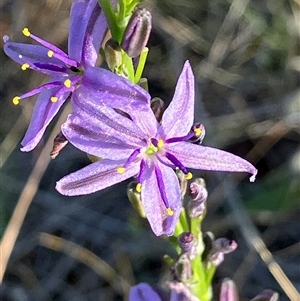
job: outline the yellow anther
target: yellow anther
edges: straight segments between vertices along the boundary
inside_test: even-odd
[[[16,96],[15,96],[12,101],[14,105],[18,105],[20,103],[19,99],[20,101],[20,97]]]
[[[64,83],[65,87],[70,88],[72,83],[70,79],[68,79],[64,81]]]
[[[198,128],[196,128],[195,127],[194,132],[197,137],[201,137],[200,136],[202,132],[202,129]]]
[[[47,53],[48,57],[52,58],[54,54],[55,53],[51,50],[50,49]]]
[[[160,140],[158,140],[157,146],[158,148],[162,148],[164,146],[164,142],[161,138]]]
[[[141,193],[142,187],[141,183],[138,183],[136,186],[136,191],[140,193]]]
[[[53,102],[54,103],[58,101],[58,97],[54,96],[53,95],[50,99],[52,103]]]
[[[29,37],[31,33],[30,32],[28,28],[24,28],[22,32],[25,36]]]
[[[124,173],[126,169],[123,167],[118,167],[117,170],[117,172],[121,174]]]
[[[193,175],[191,172],[189,172],[185,175],[185,179],[188,180],[192,179]]]
[[[173,216],[174,212],[171,208],[167,208],[167,212],[169,216]]]
[[[27,63],[26,63],[22,65],[21,68],[23,71],[24,71],[30,67],[31,66]]]

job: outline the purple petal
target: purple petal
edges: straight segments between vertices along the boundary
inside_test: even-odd
[[[124,173],[118,173],[116,168],[123,166],[126,160],[111,160],[103,159],[87,166],[79,170],[64,177],[57,182],[56,188],[61,194],[71,196],[88,194],[104,189],[129,178],[137,174],[139,169],[139,164],[133,164],[128,167]]]
[[[228,279],[224,279],[222,283],[220,295],[220,301],[238,301],[239,299],[237,289],[235,284],[232,280]]]
[[[4,52],[12,59],[16,62],[22,65],[24,64],[28,64],[30,69],[36,70],[50,76],[62,75],[63,72],[67,74],[71,72],[66,68],[64,63],[58,59],[54,57],[50,58],[47,54],[49,49],[42,46],[36,45],[25,44],[19,43],[7,42],[4,46]]]
[[[153,290],[151,286],[146,283],[141,283],[131,288],[129,294],[129,301],[161,301],[161,299],[157,293]]]
[[[150,106],[146,106],[146,110],[132,110],[129,112],[130,116],[135,124],[144,132],[148,134],[148,137],[155,137],[157,134],[158,130],[160,126]]]
[[[23,147],[20,149],[27,152],[32,150],[38,143],[41,139],[48,125],[55,116],[67,98],[70,92],[68,92],[60,96],[57,102],[53,103],[50,99],[58,90],[57,88],[52,88],[54,89],[45,90],[40,94],[35,105],[32,115],[31,121],[24,138],[21,143]]]
[[[97,128],[98,133],[101,133],[107,137],[115,137],[124,143],[134,146],[141,146],[145,145],[147,137],[147,133],[141,131],[137,125],[133,121],[128,118],[121,115],[113,109],[109,107],[103,105],[99,105],[93,102],[89,103],[87,98],[89,94],[88,89],[83,88],[79,88],[73,95],[72,99],[73,111],[84,120],[88,120],[88,123],[95,128]],[[84,100],[86,100],[86,104],[87,105],[83,106]]]
[[[108,158],[112,160],[125,159],[129,157],[134,150],[134,148],[130,145],[126,144],[127,141],[132,142],[128,139],[123,141],[118,138],[119,134],[116,130],[116,135],[107,135],[111,132],[105,130],[105,123],[103,127],[99,132],[99,128],[95,127],[92,122],[87,122],[75,114],[70,114],[66,122],[62,125],[61,129],[65,137],[75,146],[81,150],[87,153],[103,158]],[[139,141],[140,143],[140,139],[135,139]],[[123,133],[121,131],[120,135]]]
[[[173,215],[169,215],[162,198],[155,172],[155,165],[149,160],[146,161],[147,167],[144,174],[140,176],[142,186],[141,197],[142,203],[148,220],[155,235],[159,236],[165,234],[169,236],[173,235],[180,213],[182,205],[181,202],[181,196],[178,179],[174,171],[170,168],[165,166],[159,162],[156,162],[156,167],[160,169],[164,182],[165,192],[170,208],[174,213]]]
[[[190,65],[187,60],[183,68],[178,80],[173,98],[170,104],[163,114],[162,119],[162,125],[166,138],[185,136],[190,130],[193,124],[194,114],[194,76]]]
[[[71,10],[70,19],[70,33],[68,45],[68,51],[70,58],[71,58],[85,66],[94,66],[96,62],[102,40],[107,29],[107,25],[105,17],[97,0],[74,0]]]
[[[247,172],[253,175],[250,179],[250,181],[254,181],[257,173],[257,169],[253,165],[247,161],[237,156],[227,152],[215,148],[207,147],[186,142],[179,142],[172,144],[166,145],[166,150],[175,156],[179,160],[187,167],[195,169],[217,171],[240,172]]]
[[[100,110],[102,106],[107,106],[119,109],[130,114],[131,110],[147,110],[150,102],[150,96],[144,89],[137,85],[135,85],[128,80],[102,68],[95,67],[91,67],[86,70],[82,79],[82,84],[77,90],[78,95],[76,102],[77,107],[82,109],[91,111]],[[84,94],[84,97],[80,96]]]

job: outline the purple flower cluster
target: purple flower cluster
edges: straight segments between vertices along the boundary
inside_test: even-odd
[[[76,195],[89,194],[105,188],[134,176],[137,182],[137,191],[141,193],[142,205],[153,231],[157,235],[173,235],[182,207],[180,186],[174,169],[180,169],[188,180],[194,175],[187,168],[214,171],[247,172],[252,174],[251,181],[255,179],[257,171],[249,162],[237,156],[218,149],[191,143],[192,138],[199,137],[203,138],[201,127],[193,126],[194,110],[194,77],[190,64],[186,62],[179,77],[172,101],[158,122],[150,106],[150,95],[145,90],[126,79],[104,69],[95,66],[103,36],[107,28],[107,23],[97,0],[73,0],[71,15],[68,54],[51,44],[30,33],[28,29],[24,29],[23,33],[42,45],[30,45],[10,42],[6,36],[4,50],[7,55],[22,65],[22,69],[30,68],[50,76],[50,81],[25,94],[14,98],[14,103],[18,104],[20,100],[40,93],[34,109],[31,122],[22,143],[22,151],[30,151],[37,145],[49,124],[68,97],[71,98],[73,112],[62,126],[62,134],[77,148],[100,159],[86,167],[63,178],[57,182],[56,190],[65,195]]]

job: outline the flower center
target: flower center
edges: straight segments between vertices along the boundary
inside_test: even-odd
[[[157,153],[158,149],[158,147],[154,146],[152,142],[149,147],[146,149],[145,153],[150,156],[156,153]]]

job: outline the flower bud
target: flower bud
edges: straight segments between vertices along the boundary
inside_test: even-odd
[[[163,100],[158,97],[154,97],[151,101],[151,103],[150,105],[153,112],[158,122],[160,122],[162,118],[163,112],[164,114],[165,106]]]
[[[145,47],[148,41],[152,26],[151,21],[151,16],[150,12],[143,8],[137,8],[133,13],[131,17],[125,30],[121,44],[122,49],[129,55],[127,56],[134,58],[140,55],[140,54]]]
[[[67,145],[68,141],[65,136],[64,136],[62,132],[59,132],[55,138],[53,143],[53,147],[51,153],[50,151],[50,155],[51,159],[55,159],[63,148]]]
[[[275,301],[279,300],[279,295],[278,293],[268,289],[266,290],[265,290],[255,297],[256,298],[251,299],[251,301]]]
[[[129,183],[127,187],[127,195],[129,200],[135,209],[136,209],[140,216],[145,218],[146,216],[141,200],[141,196],[140,192],[137,191],[136,186],[137,186],[136,182],[132,181],[134,182]]]
[[[174,276],[175,279],[174,280],[181,282],[185,282],[191,278],[193,273],[192,268],[191,260],[187,254],[183,254],[181,255],[180,255],[173,268]]]
[[[216,266],[218,266],[222,263],[224,259],[224,255],[230,253],[236,249],[238,245],[237,244],[234,240],[230,240],[226,238],[219,238],[214,241],[210,252],[208,258],[209,261]]]
[[[218,299],[221,301],[237,301],[239,300],[238,293],[235,283],[230,279],[224,279],[221,286],[220,298]]]
[[[195,123],[192,127],[190,131],[190,132],[195,135],[189,139],[189,142],[196,144],[201,144],[205,136],[205,128],[203,124],[199,123]]]
[[[190,232],[183,232],[178,238],[178,242],[180,249],[181,247],[182,253],[183,253],[187,254],[192,260],[196,255],[197,253],[197,247],[195,243],[195,239],[194,235]]]
[[[176,174],[179,182],[181,194],[182,199],[184,198],[185,194],[186,194],[188,181],[187,182],[186,176],[181,170],[177,168],[176,170]]]
[[[104,48],[106,61],[109,68],[109,69],[113,71],[121,65],[122,61],[122,57],[121,48],[119,44],[115,41],[113,39],[109,39],[106,43]]]
[[[206,202],[208,195],[207,189],[205,187],[205,182],[201,177],[190,184],[189,194],[190,198],[187,203],[187,209],[188,215],[192,218],[197,218],[201,216],[205,213],[206,206]]]

